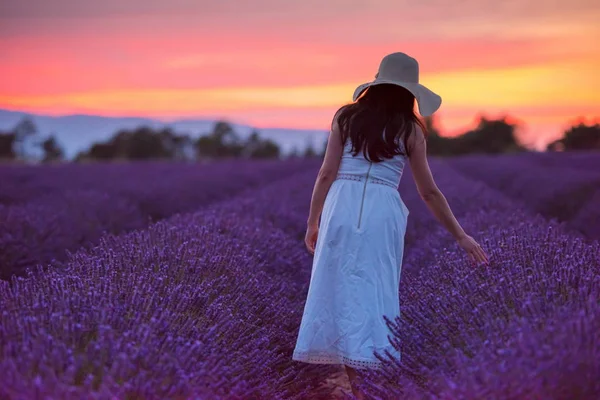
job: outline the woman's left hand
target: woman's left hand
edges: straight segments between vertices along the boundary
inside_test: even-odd
[[[311,254],[314,254],[315,249],[319,230],[317,225],[308,225],[305,237],[305,244],[308,250]]]

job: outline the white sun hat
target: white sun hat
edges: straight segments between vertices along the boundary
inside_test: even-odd
[[[374,85],[383,84],[393,84],[403,87],[409,91],[415,96],[419,109],[419,113],[423,116],[430,116],[440,107],[442,100],[440,96],[419,83],[419,66],[417,61],[413,58],[402,52],[397,52],[385,56],[380,63],[379,70],[375,77],[375,80],[358,86],[355,91],[353,97],[355,102],[367,88]]]

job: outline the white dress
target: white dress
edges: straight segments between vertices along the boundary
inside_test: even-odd
[[[408,211],[400,196],[398,189],[406,159],[402,154],[378,163],[366,161],[361,151],[355,158],[350,152],[351,144],[347,139],[336,180],[332,184],[325,200],[319,226],[319,232],[314,255],[309,288],[292,360],[316,364],[344,364],[354,368],[380,368],[380,362],[373,354],[374,350],[383,356],[385,349],[399,359],[400,355],[388,341],[389,332],[382,315],[387,315],[391,320],[400,315],[399,288]]]

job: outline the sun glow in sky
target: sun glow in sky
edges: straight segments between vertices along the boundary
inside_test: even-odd
[[[557,1],[553,0],[466,0],[458,2],[431,0],[416,3],[402,0],[290,0],[218,1],[194,0],[104,0],[96,3],[71,0],[0,1],[0,108],[55,115],[79,113],[116,116],[149,116],[163,119],[221,117],[262,127],[268,126],[327,129],[335,109],[350,100],[356,85],[373,79],[382,55],[403,50],[421,63],[421,82],[442,96],[443,104],[437,115],[438,126],[449,136],[471,127],[479,113],[494,117],[507,114],[523,122],[523,140],[538,145],[558,136],[568,124],[579,118],[592,120],[600,118],[600,5],[596,0]]]

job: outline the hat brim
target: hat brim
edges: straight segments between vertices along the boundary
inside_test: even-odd
[[[353,97],[353,101],[356,101],[365,90],[371,86],[382,84],[393,84],[405,88],[415,96],[418,105],[419,113],[423,116],[430,116],[440,108],[442,101],[441,97],[426,87],[418,83],[393,81],[389,80],[375,80],[358,86],[355,91]]]

